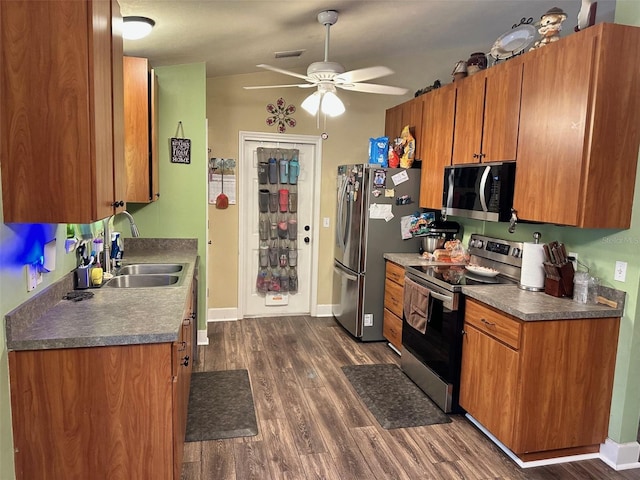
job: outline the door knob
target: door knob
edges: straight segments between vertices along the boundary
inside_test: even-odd
[[[304,237],[304,240],[305,244],[309,244],[310,240],[310,238],[308,237]]]
[[[305,225],[304,228],[305,231],[309,231],[310,230],[310,226],[309,225]]]

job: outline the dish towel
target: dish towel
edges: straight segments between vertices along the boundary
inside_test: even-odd
[[[404,292],[403,297],[404,317],[409,325],[423,334],[425,333],[431,312],[430,290],[405,277]]]

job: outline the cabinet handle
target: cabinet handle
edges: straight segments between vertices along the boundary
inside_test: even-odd
[[[183,326],[189,326],[189,325],[191,321],[191,317],[189,317],[184,319],[183,320]]]
[[[182,341],[181,344],[180,349],[179,347],[178,351],[182,351],[186,350],[187,346],[185,341]]]
[[[121,201],[116,201],[111,205],[114,207],[120,207],[124,206],[124,201],[120,200]]]
[[[188,355],[184,357],[183,356],[183,360],[181,364],[186,367],[187,366],[189,365],[189,361],[190,357]]]
[[[482,317],[481,322],[488,326],[490,326],[492,327],[496,325],[495,323],[490,322],[483,318]]]
[[[473,156],[473,158],[480,158],[480,155],[476,153],[474,153]]]

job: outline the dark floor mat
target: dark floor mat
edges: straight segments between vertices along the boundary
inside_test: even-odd
[[[383,428],[388,429],[413,427],[451,422],[450,418],[431,401],[426,394],[409,379],[395,364],[373,364],[371,365],[361,365],[343,366],[342,370],[362,400]]]
[[[186,441],[191,442],[249,436],[255,436],[258,432],[255,410],[249,377],[247,370],[231,370],[227,371],[199,372],[192,374],[187,418]]]

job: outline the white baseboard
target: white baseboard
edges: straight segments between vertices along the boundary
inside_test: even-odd
[[[239,320],[238,309],[234,307],[229,308],[209,308],[207,314],[207,322]],[[318,305],[316,308],[315,317],[332,317],[333,304],[327,304],[325,305]]]
[[[316,309],[316,312],[315,316],[318,317],[330,317],[334,314],[332,314],[333,306],[332,304],[327,304],[325,305],[318,305]]]
[[[607,437],[604,444],[601,444],[600,453],[600,459],[616,471],[640,468],[639,455],[640,457],[640,443],[636,442],[622,443],[618,443]]]
[[[203,330],[198,330],[197,333],[197,344],[200,345],[208,345],[209,343],[208,337],[206,328]]]
[[[208,308],[207,321],[208,322],[226,321],[233,320],[238,320],[238,309],[234,307],[230,308]]]

